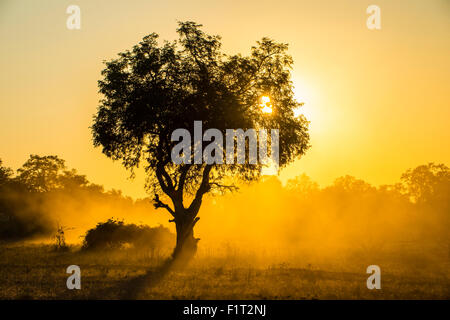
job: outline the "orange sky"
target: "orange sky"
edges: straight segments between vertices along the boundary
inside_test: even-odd
[[[405,169],[432,161],[450,164],[450,18],[450,2],[445,0],[424,1],[420,0],[372,1],[353,0],[285,1],[170,1],[44,0],[40,1],[4,0],[0,2],[0,138],[0,157],[6,165],[16,169],[26,160],[29,154],[57,154],[94,182],[123,190],[125,194],[144,197],[142,173],[133,181],[127,180],[128,172],[93,148],[89,127],[99,99],[97,85],[103,65],[102,60],[111,58],[135,44],[146,34],[157,31],[163,39],[174,40],[177,20],[193,20],[204,25],[207,32],[222,35],[224,50],[229,53],[247,53],[256,40],[266,36],[289,43],[294,62],[293,78],[297,97],[306,103],[303,111],[311,122],[312,147],[304,157],[280,174],[283,181],[304,171],[323,186],[340,176],[350,174],[376,185],[395,182]],[[366,7],[376,3],[381,9],[382,30],[368,30],[366,26]],[[81,7],[81,30],[67,30],[66,25],[66,7],[75,3]]]

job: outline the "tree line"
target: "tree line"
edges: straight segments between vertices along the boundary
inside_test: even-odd
[[[115,216],[121,219],[126,212],[131,216],[139,211],[143,215],[153,210],[151,202],[147,199],[141,199],[135,200],[123,195],[121,191],[113,189],[106,191],[103,186],[90,182],[85,175],[78,174],[77,170],[68,168],[64,160],[55,155],[41,156],[31,154],[27,161],[15,172],[11,168],[5,167],[0,158],[0,240],[13,241],[39,237],[47,237],[54,234],[61,225],[78,228],[75,233],[80,235],[88,228],[94,226],[98,222]]]

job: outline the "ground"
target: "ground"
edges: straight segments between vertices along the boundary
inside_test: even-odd
[[[77,247],[67,252],[55,252],[51,246],[35,245],[31,246],[0,246],[0,299],[120,299],[124,298],[153,299],[450,299],[450,280],[446,272],[431,273],[413,272],[407,270],[383,268],[381,290],[370,290],[365,286],[368,275],[364,272],[328,271],[309,265],[303,268],[290,266],[287,262],[263,267],[258,267],[237,263],[228,258],[198,257],[187,268],[164,274],[158,267],[162,264],[163,258],[149,252],[122,250],[118,252],[103,252],[81,253]],[[67,277],[66,268],[71,264],[79,265],[81,269],[81,290],[69,290],[66,286]]]

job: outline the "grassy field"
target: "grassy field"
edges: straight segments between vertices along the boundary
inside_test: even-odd
[[[122,250],[118,252],[96,253],[83,253],[74,248],[68,252],[54,252],[50,246],[36,245],[32,246],[1,246],[0,251],[0,299],[7,299],[450,299],[450,279],[445,271],[446,267],[439,272],[428,272],[422,268],[415,270],[405,270],[382,266],[381,290],[369,290],[366,286],[367,275],[363,266],[355,266],[354,271],[329,271],[343,268],[331,267],[327,270],[314,266],[294,267],[287,263],[270,264],[263,267],[256,267],[247,259],[225,256],[219,257],[200,255],[186,269],[164,273],[157,267],[162,264],[164,258],[147,253],[137,252],[133,250]],[[73,264],[81,267],[81,290],[69,290],[66,286],[66,267]]]

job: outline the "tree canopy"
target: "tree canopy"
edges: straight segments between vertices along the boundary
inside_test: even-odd
[[[90,183],[84,175],[79,175],[75,169],[67,170],[64,160],[54,155],[44,156],[34,155],[30,155],[29,159],[24,163],[22,167],[17,170],[18,175],[17,175],[16,180],[23,185],[27,187],[30,191],[39,192],[47,192],[57,188],[70,188],[86,186]]]
[[[222,183],[224,177],[232,175],[246,181],[251,181],[259,178],[261,165],[198,165],[190,164],[174,165],[170,159],[172,145],[171,134],[176,128],[185,128],[192,132],[194,120],[201,120],[204,129],[217,128],[223,132],[230,128],[269,128],[280,129],[280,140],[279,163],[281,168],[303,154],[308,147],[308,122],[303,116],[295,117],[294,110],[302,105],[294,99],[290,71],[293,61],[286,51],[288,46],[265,38],[252,47],[250,56],[224,54],[221,50],[220,36],[209,36],[200,29],[201,25],[191,22],[181,22],[177,30],[180,40],[158,44],[158,35],[154,33],[147,36],[130,50],[120,53],[118,58],[107,62],[98,85],[103,96],[92,126],[95,146],[102,146],[104,154],[116,160],[121,160],[125,167],[133,169],[143,161],[149,175],[149,185],[155,193],[164,192],[172,198],[185,192],[199,196],[213,189],[224,187]],[[270,96],[274,106],[274,114],[266,115],[259,108],[260,100],[263,95]]]

